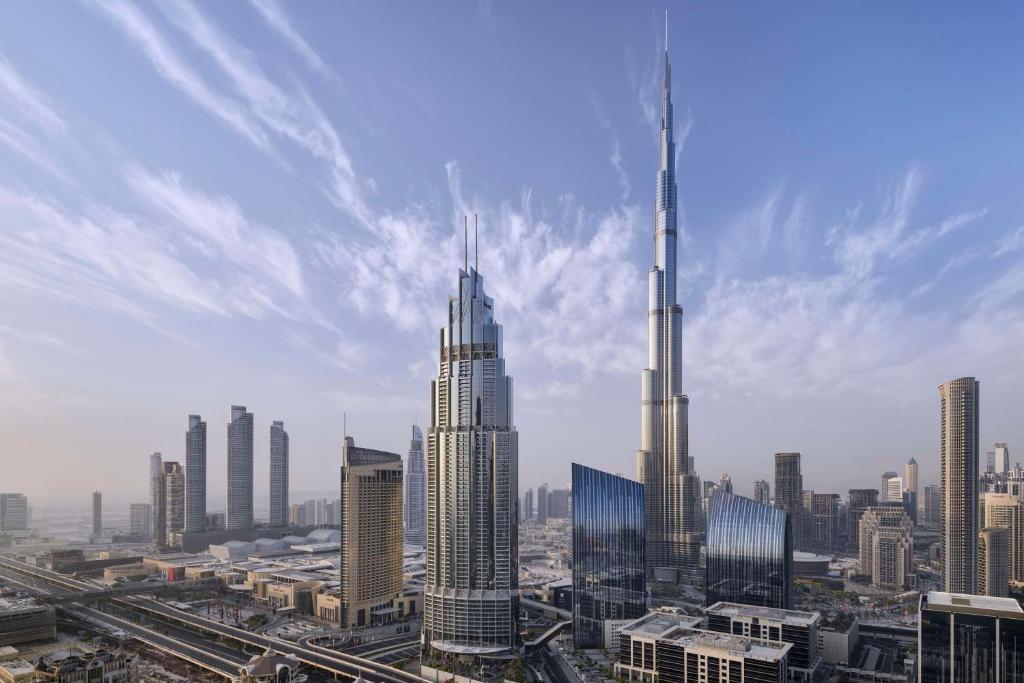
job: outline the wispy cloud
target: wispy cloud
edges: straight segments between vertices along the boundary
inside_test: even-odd
[[[0,143],[27,159],[39,167],[63,181],[69,184],[73,182],[59,166],[56,160],[43,150],[37,142],[27,133],[10,122],[0,119]]]
[[[121,0],[91,0],[90,5],[111,21],[124,35],[141,49],[161,76],[188,96],[197,104],[225,122],[237,132],[264,151],[271,151],[271,145],[264,131],[237,103],[215,92],[197,72],[189,66],[140,9],[137,5]]]
[[[4,57],[0,54],[0,92],[6,93],[6,99],[12,102],[25,118],[53,133],[64,133],[67,127],[63,118],[56,113],[42,94],[22,77]]]
[[[1024,225],[1003,236],[998,243],[996,249],[992,255],[995,259],[1015,252],[1024,249]]]
[[[304,60],[309,67],[324,76],[332,76],[332,73],[319,55],[293,26],[281,5],[275,0],[250,0],[268,26],[278,33],[294,51]]]

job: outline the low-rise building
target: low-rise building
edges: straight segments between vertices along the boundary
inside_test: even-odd
[[[128,653],[99,650],[92,653],[59,657],[55,656],[42,659],[36,667],[38,681],[51,681],[55,683],[133,683],[139,679],[136,657]]]
[[[25,683],[35,680],[35,667],[29,662],[23,659],[15,658],[0,662],[0,683]]]
[[[293,654],[281,654],[268,649],[263,655],[257,655],[252,657],[249,662],[239,669],[239,683],[289,683],[295,679],[300,663],[299,659]]]
[[[0,597],[0,646],[40,640],[51,640],[56,638],[56,619],[54,609],[37,601],[33,598],[19,597]]]
[[[727,634],[698,628],[699,620],[679,615],[654,612],[619,628],[619,660],[614,666],[616,677],[646,683],[670,683],[686,681],[774,682],[780,683],[787,679],[788,655],[793,646],[788,643],[775,643],[738,635]]]
[[[824,663],[838,665],[849,666],[853,660],[859,637],[859,625],[856,618],[851,617],[841,622],[821,625],[818,630],[819,649]]]
[[[748,637],[759,640],[792,645],[788,658],[788,675],[791,680],[810,680],[821,665],[821,655],[819,650],[818,629],[820,613],[779,609],[723,602],[719,602],[706,609],[707,628],[713,631]]]

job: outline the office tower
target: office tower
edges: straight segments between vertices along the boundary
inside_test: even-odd
[[[918,479],[919,467],[917,461],[912,456],[908,461],[905,468],[904,490],[911,491],[916,495],[918,492]]]
[[[92,493],[92,539],[99,538],[102,534],[102,494],[99,490]]]
[[[940,535],[942,585],[946,592],[975,593],[977,567],[978,507],[979,407],[980,384],[973,378],[966,377],[945,382],[938,389],[940,397],[940,456],[941,504]]]
[[[930,592],[920,596],[918,627],[918,667],[916,680],[931,683],[950,683],[968,681],[1015,682],[1024,679],[1024,614],[1019,603],[1015,599],[952,593]]]
[[[282,421],[273,421],[270,430],[270,502],[269,521],[271,527],[282,527],[287,524],[289,504],[289,438]]]
[[[996,442],[994,445],[994,457],[995,471],[998,473],[1009,473],[1011,469],[1007,444],[1004,442]]]
[[[289,507],[289,524],[292,526],[304,526],[305,524],[304,505],[300,504],[291,504]]]
[[[699,564],[700,538],[698,481],[692,469],[688,451],[688,397],[682,393],[682,308],[677,302],[676,268],[677,252],[677,188],[675,176],[675,147],[673,139],[673,107],[671,95],[671,71],[666,44],[661,99],[661,120],[659,138],[659,165],[655,200],[654,263],[648,275],[648,368],[642,371],[642,444],[637,453],[637,478],[645,487],[648,578],[675,581],[681,569],[695,569]]]
[[[186,487],[185,474],[178,462],[162,462],[162,479],[164,512],[163,517],[165,527],[162,542],[164,546],[171,547],[176,545],[174,535],[184,530],[185,516],[185,503]]]
[[[0,531],[23,531],[28,530],[28,510],[27,497],[19,493],[0,493]]]
[[[431,424],[427,447],[427,556],[422,643],[434,652],[487,654],[507,651],[517,645],[518,589],[518,527],[516,498],[518,489],[518,435],[513,422],[513,381],[506,374],[502,348],[502,328],[494,319],[493,300],[484,293],[483,281],[475,268],[459,272],[459,295],[450,299],[445,324],[440,333],[439,378],[432,382]]]
[[[729,493],[733,493],[733,486],[731,478],[727,473],[723,473],[720,479],[718,486],[724,490]]]
[[[546,483],[538,487],[537,496],[537,520],[540,524],[544,524],[547,522],[549,510],[548,484]]]
[[[1017,581],[1024,581],[1024,507],[1019,496],[1003,493],[987,493],[981,498],[984,502],[984,514],[981,518],[981,524],[985,527],[999,527],[1008,529],[1008,547],[1010,579]]]
[[[991,474],[995,473],[995,451],[986,451],[986,474]]]
[[[839,494],[812,494],[810,514],[812,538],[811,539],[814,549],[820,552],[833,553],[838,549],[839,541],[839,518],[840,498]]]
[[[572,469],[573,512],[572,519],[573,639],[577,649],[603,648],[611,627],[606,622],[610,620],[636,619],[647,613],[644,550],[644,488],[640,483],[574,463]]]
[[[811,681],[822,662],[818,639],[818,628],[821,617],[820,613],[768,608],[721,602],[706,608],[706,620],[708,630],[722,633],[735,634],[780,644],[788,642],[791,646],[788,657],[789,680]]]
[[[731,602],[783,609],[789,609],[793,604],[794,573],[791,517],[785,510],[757,503],[758,502],[717,489],[711,499],[708,512],[706,558],[706,604],[710,605],[720,602]]]
[[[534,490],[531,488],[524,493],[521,514],[521,519],[526,520],[532,519],[534,516]]]
[[[342,628],[358,628],[388,619],[380,617],[393,609],[402,589],[403,555],[403,469],[401,455],[356,446],[353,437],[345,437],[341,481],[341,537],[340,560],[341,592],[340,624]]]
[[[233,405],[231,409],[231,420],[227,428],[227,496],[226,529],[247,529],[253,527],[253,414],[248,412],[245,406]]]
[[[803,502],[803,481],[801,471],[801,453],[775,453],[775,494],[774,505],[779,508],[789,513],[795,547],[802,549],[806,548],[806,512]]]
[[[185,476],[186,480],[185,495],[185,531],[192,533],[200,533],[206,529],[206,483],[207,439],[206,424],[199,415],[188,415],[188,428],[186,434],[186,443]]]
[[[902,493],[904,489],[904,480],[895,472],[890,471],[883,473],[879,490],[879,499],[888,502],[902,502]]]
[[[912,523],[902,506],[888,505],[869,508],[863,512],[859,525],[860,574],[870,576],[873,585],[884,588],[895,589],[912,588],[916,581],[913,566],[913,530]]]
[[[153,528],[150,537],[157,542],[162,542],[165,526],[163,519],[164,512],[162,482],[162,456],[160,452],[154,452],[149,457],[149,468],[150,500],[152,511]]]
[[[571,493],[570,489],[553,489],[548,494],[548,518],[563,519],[568,519],[570,515]]]
[[[405,477],[405,490],[404,525],[406,542],[413,545],[422,546],[426,544],[426,480],[422,430],[417,426],[413,425]]]
[[[859,522],[866,508],[877,506],[879,498],[877,489],[850,489],[848,493],[847,534],[848,548],[855,551],[859,551]]]
[[[134,538],[149,538],[152,532],[152,508],[151,504],[145,503],[133,503],[130,507],[130,535]]]
[[[754,483],[754,500],[759,503],[767,505],[771,503],[770,496],[770,487],[767,481],[758,478]]]
[[[788,659],[794,649],[791,644],[700,629],[699,619],[671,613],[653,612],[622,627],[619,633],[619,656],[613,668],[616,680],[641,683],[656,681],[663,683],[689,682],[782,683],[788,680]]]
[[[1008,529],[1003,527],[986,527],[979,530],[978,549],[979,563],[978,567],[977,588],[978,594],[996,597],[1008,597],[1010,574],[1010,533]]]
[[[936,529],[940,527],[941,507],[941,487],[938,485],[927,485],[924,491],[924,524],[927,528]]]

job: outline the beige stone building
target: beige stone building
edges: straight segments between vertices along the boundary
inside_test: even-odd
[[[402,592],[403,576],[403,471],[401,455],[356,446],[352,437],[346,437],[341,478],[340,620],[341,627],[352,628],[391,621],[406,616],[397,602]]]

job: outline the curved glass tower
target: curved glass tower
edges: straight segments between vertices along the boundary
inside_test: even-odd
[[[484,293],[482,279],[475,269],[459,271],[459,295],[449,299],[447,321],[440,331],[439,376],[432,384],[431,424],[427,437],[427,558],[422,645],[425,651],[446,655],[486,656],[506,653],[517,645],[518,567],[517,433],[513,424],[512,401],[513,380],[506,375],[502,347],[502,328],[493,318],[493,300]]]
[[[681,364],[682,307],[676,302],[677,198],[670,63],[667,56],[667,23],[659,149],[659,169],[657,174],[654,237],[654,264],[649,273],[648,317],[649,347],[648,368],[642,371],[642,442],[637,454],[638,479],[645,485],[645,507],[648,576],[660,580],[676,581],[680,570],[696,568],[699,564],[700,540],[697,506],[699,484],[688,463],[688,397],[682,394]]]
[[[717,489],[712,496],[708,510],[706,560],[706,598],[708,607],[720,601],[790,610],[793,603],[793,549],[790,516],[783,510]]]

